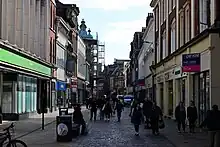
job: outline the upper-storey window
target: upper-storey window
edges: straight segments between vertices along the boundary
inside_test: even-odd
[[[180,14],[179,23],[179,47],[183,46],[184,44],[184,12],[182,9],[180,13],[179,16]]]
[[[176,21],[174,18],[171,25],[171,38],[170,36],[171,40],[171,53],[173,53],[176,49]]]
[[[188,42],[190,39],[190,31],[191,33],[190,26],[190,5],[188,4],[185,8],[185,30],[184,28],[185,32],[185,42]]]
[[[168,3],[168,11],[170,14],[175,7],[176,5],[176,0],[169,0]]]
[[[161,0],[160,7],[160,23],[162,24],[164,20],[164,1],[166,0]]]
[[[207,17],[208,19],[207,13],[208,15],[208,9],[207,9],[209,4],[208,1],[210,0],[199,0],[199,20],[200,26],[199,24],[200,33],[209,27],[208,26],[209,23]]]
[[[158,31],[159,27],[159,9],[157,5],[155,12],[156,12],[156,22],[155,20],[156,24],[156,31]]]
[[[166,42],[166,31],[164,31],[162,35],[162,46],[161,50],[162,52],[162,59],[164,59],[167,55],[168,51],[167,53]]]

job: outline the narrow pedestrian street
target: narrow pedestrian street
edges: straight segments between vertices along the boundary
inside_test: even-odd
[[[100,121],[92,122],[90,132],[87,136],[81,138],[74,143],[73,146],[82,147],[174,147],[162,134],[159,136],[152,136],[151,131],[145,130],[144,131],[143,126],[141,126],[140,131],[140,136],[138,137],[133,134],[135,134],[133,126],[130,121],[129,113],[129,109],[125,109],[125,110],[122,115],[122,119],[120,123],[116,121],[116,117],[112,117],[111,121],[110,122],[106,122]]]

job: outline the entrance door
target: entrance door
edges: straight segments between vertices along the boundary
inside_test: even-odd
[[[13,82],[5,82],[4,84],[3,82],[3,86],[2,101],[2,113],[12,113],[13,111],[13,103],[12,105],[13,101]]]
[[[163,92],[164,94],[163,84],[158,85],[160,86],[160,106],[163,113],[164,110],[164,103]]]
[[[169,99],[168,110],[169,116],[172,116],[173,114],[173,81],[172,80],[168,82],[168,101]]]

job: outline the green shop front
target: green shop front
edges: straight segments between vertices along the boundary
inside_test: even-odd
[[[51,102],[51,72],[51,67],[45,63],[45,64],[30,57],[20,53],[16,53],[6,49],[0,48],[0,104],[4,120],[16,120],[28,117],[36,112],[41,112],[43,107],[50,108]]]

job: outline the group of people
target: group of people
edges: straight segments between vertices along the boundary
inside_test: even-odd
[[[122,101],[123,100],[117,99],[113,99],[107,98],[103,96],[103,97],[97,99],[93,98],[88,99],[87,108],[90,109],[90,118],[91,122],[92,120],[96,121],[97,117],[97,113],[99,109],[100,115],[100,120],[103,120],[110,121],[110,117],[116,112],[117,112],[118,121],[120,121],[121,115],[121,113],[123,109],[124,105]]]
[[[217,105],[213,105],[212,108],[212,110],[208,110],[206,117],[203,122],[198,126],[201,128],[206,127],[208,128],[209,140],[209,146],[212,147],[220,147],[220,112]],[[186,119],[188,119],[189,125],[189,129],[190,133],[195,133],[195,129],[197,118],[197,109],[193,100],[192,102],[191,100],[189,108],[188,106],[186,111],[183,101],[182,103],[181,101],[177,107],[176,106],[175,112],[175,116],[177,121],[178,131],[179,132],[181,132],[181,127],[183,130],[184,133],[185,131]]]
[[[152,133],[155,135],[159,135],[159,124],[160,122],[164,123],[163,120],[163,115],[160,107],[156,105],[156,103],[146,99],[144,102],[140,102],[136,100],[133,101],[131,105],[131,110],[130,114],[131,118],[131,121],[134,125],[135,131],[135,135],[138,136],[139,136],[139,127],[141,123],[143,120],[144,119],[145,124],[146,122],[146,128],[148,128],[152,129]]]

